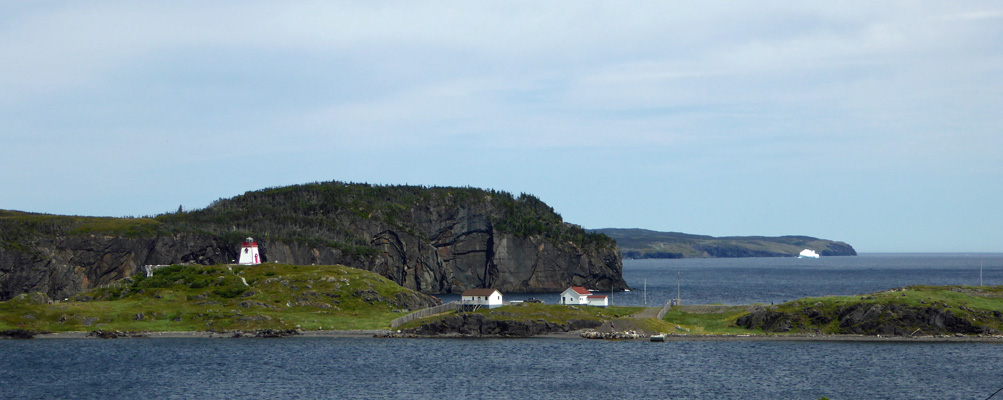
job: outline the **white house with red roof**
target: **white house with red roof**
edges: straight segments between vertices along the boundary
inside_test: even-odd
[[[490,308],[502,306],[503,304],[503,296],[501,292],[495,289],[485,288],[480,288],[476,289],[471,289],[464,291],[461,295],[461,305],[469,305],[486,306]]]
[[[582,287],[570,287],[560,294],[560,304],[573,305],[579,305],[600,306],[605,307],[609,305],[607,296],[594,294],[589,290]]]

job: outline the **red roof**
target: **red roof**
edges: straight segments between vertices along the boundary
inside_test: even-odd
[[[470,289],[463,292],[460,296],[489,296],[493,294],[493,293],[497,291],[496,289],[484,288],[480,288],[476,289]]]
[[[605,298],[608,296],[604,295],[590,295],[586,298]]]
[[[583,287],[572,287],[570,288],[579,294],[584,295],[590,295],[593,293]]]

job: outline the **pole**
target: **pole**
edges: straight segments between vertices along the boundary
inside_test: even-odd
[[[646,307],[646,277],[644,280],[644,307]]]
[[[980,286],[983,286],[983,259],[980,255]]]
[[[676,299],[677,305],[681,305],[680,292],[680,284],[681,274],[678,270],[677,273],[677,297]]]

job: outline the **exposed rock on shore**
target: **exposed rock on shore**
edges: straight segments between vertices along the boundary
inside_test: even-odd
[[[579,333],[581,337],[587,339],[623,340],[630,340],[648,337],[648,335],[634,331],[624,331],[602,332],[592,330]]]
[[[28,330],[22,329],[12,329],[8,330],[4,330],[0,331],[0,338],[19,339],[31,339],[35,336],[36,332]]]
[[[975,335],[991,335],[1000,333],[995,329],[984,326],[987,322],[1003,320],[1003,314],[998,311],[982,311],[972,310],[965,316],[960,316],[950,309],[937,307],[914,307],[897,304],[858,303],[844,307],[837,310],[828,310],[811,305],[804,307],[796,312],[783,312],[767,308],[757,310],[739,318],[736,322],[738,326],[750,329],[761,329],[767,332],[809,332],[827,329],[834,334],[891,335],[899,336],[956,334]],[[833,330],[833,321],[837,322]]]
[[[462,313],[448,316],[438,321],[433,322],[402,332],[407,335],[426,336],[460,335],[485,336],[528,337],[550,333],[568,332],[583,329],[599,327],[600,322],[584,320],[571,320],[566,323],[562,324],[540,320],[523,321],[513,320],[493,320],[479,314]]]

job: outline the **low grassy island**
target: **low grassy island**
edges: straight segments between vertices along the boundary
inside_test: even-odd
[[[806,298],[777,305],[697,305],[674,307],[659,320],[654,317],[659,309],[634,307],[615,307],[605,308],[533,304],[520,304],[461,313],[448,313],[413,321],[401,327],[403,336],[525,336],[582,330],[611,333],[636,330],[642,337],[659,334],[687,338],[710,338],[747,337],[784,339],[789,338],[859,338],[863,337],[932,338],[958,337],[967,338],[998,338],[1003,328],[1003,287],[937,286],[911,286],[865,295]],[[606,336],[582,335],[586,337],[606,338]]]
[[[135,276],[64,299],[55,300],[38,293],[20,295],[11,300],[0,303],[0,330],[14,337],[24,333],[87,331],[160,332],[171,331],[252,332],[256,331],[283,332],[303,330],[365,330],[386,328],[390,321],[410,311],[439,304],[438,299],[402,287],[372,272],[341,266],[301,266],[270,263],[252,266],[231,265],[206,266],[178,265],[157,269],[152,277]]]
[[[1003,287],[955,286],[911,286],[860,296],[832,296],[802,299],[772,307],[758,307],[735,319],[737,326],[774,333],[806,333],[905,336],[958,335],[998,335],[1003,328]]]

